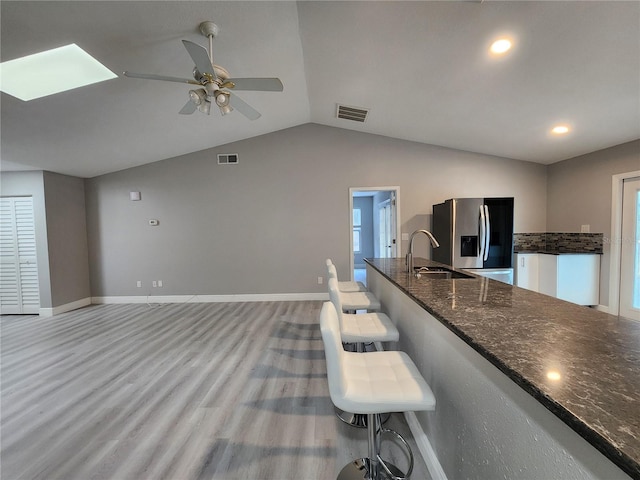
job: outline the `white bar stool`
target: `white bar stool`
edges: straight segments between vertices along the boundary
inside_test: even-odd
[[[397,433],[393,432],[403,442],[409,453],[410,465],[406,474],[380,457],[381,434],[392,431],[380,427],[379,416],[380,412],[393,411],[397,412],[410,411],[434,410],[436,401],[431,389],[419,372],[416,366],[404,352],[390,351],[356,353],[344,351],[342,347],[339,322],[337,311],[331,302],[325,302],[320,313],[320,324],[324,345],[330,395],[334,405],[344,410],[367,414],[368,420],[368,457],[358,459],[345,466],[338,475],[338,480],[378,480],[383,478],[396,480],[408,478],[413,468],[413,455],[406,441]]]
[[[344,313],[345,308],[342,302],[342,296],[335,279],[330,278],[328,282],[329,294],[330,299],[338,313],[341,335],[343,343],[365,343],[378,341],[383,342],[397,342],[399,339],[399,333],[396,327],[388,316],[381,312],[370,312],[354,314]]]
[[[327,259],[326,262],[328,273],[328,278],[335,278],[338,282],[338,287],[340,291],[345,292],[360,292],[367,291],[366,286],[362,282],[350,281],[339,281],[336,268],[331,259]]]
[[[399,333],[396,327],[388,316],[381,312],[371,312],[354,314],[344,313],[336,278],[330,278],[328,282],[330,300],[334,306],[338,317],[342,343],[355,343],[357,353],[365,352],[365,343],[380,342],[397,342],[399,338]],[[342,410],[336,407],[336,416],[349,425],[361,428],[367,428],[367,416]],[[388,419],[388,413],[384,420]]]

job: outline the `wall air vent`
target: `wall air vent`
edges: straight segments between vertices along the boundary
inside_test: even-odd
[[[238,164],[238,155],[236,154],[218,154],[217,157],[218,164]]]
[[[368,110],[363,108],[343,105],[337,104],[337,118],[349,120],[364,123],[368,114]]]

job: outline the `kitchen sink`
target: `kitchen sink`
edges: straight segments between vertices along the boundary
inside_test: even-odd
[[[474,279],[475,277],[471,275],[449,269],[445,267],[425,266],[420,267],[416,266],[414,269],[414,273],[421,276],[424,275],[429,278],[438,279]]]

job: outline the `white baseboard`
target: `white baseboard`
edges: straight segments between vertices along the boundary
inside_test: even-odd
[[[91,303],[95,304],[158,303],[209,303],[232,302],[252,302],[275,301],[325,301],[329,299],[328,293],[286,293],[282,294],[241,294],[219,295],[177,295],[155,296],[115,296],[91,297]]]
[[[62,305],[51,308],[39,308],[39,316],[44,317],[49,317],[70,311],[90,305],[92,302],[92,297],[87,297],[82,299]]]
[[[610,313],[610,310],[608,306],[602,305],[597,305],[592,308],[594,308],[599,311],[601,311],[605,313]]]
[[[436,455],[436,454],[418,420],[415,412],[405,412],[404,416],[418,447],[428,469],[430,476],[433,480],[447,480],[446,475]]]

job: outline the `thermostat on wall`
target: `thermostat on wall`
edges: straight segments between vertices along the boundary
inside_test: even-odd
[[[150,219],[148,223],[149,223],[150,226],[158,226],[159,224],[159,220],[155,219]]]

